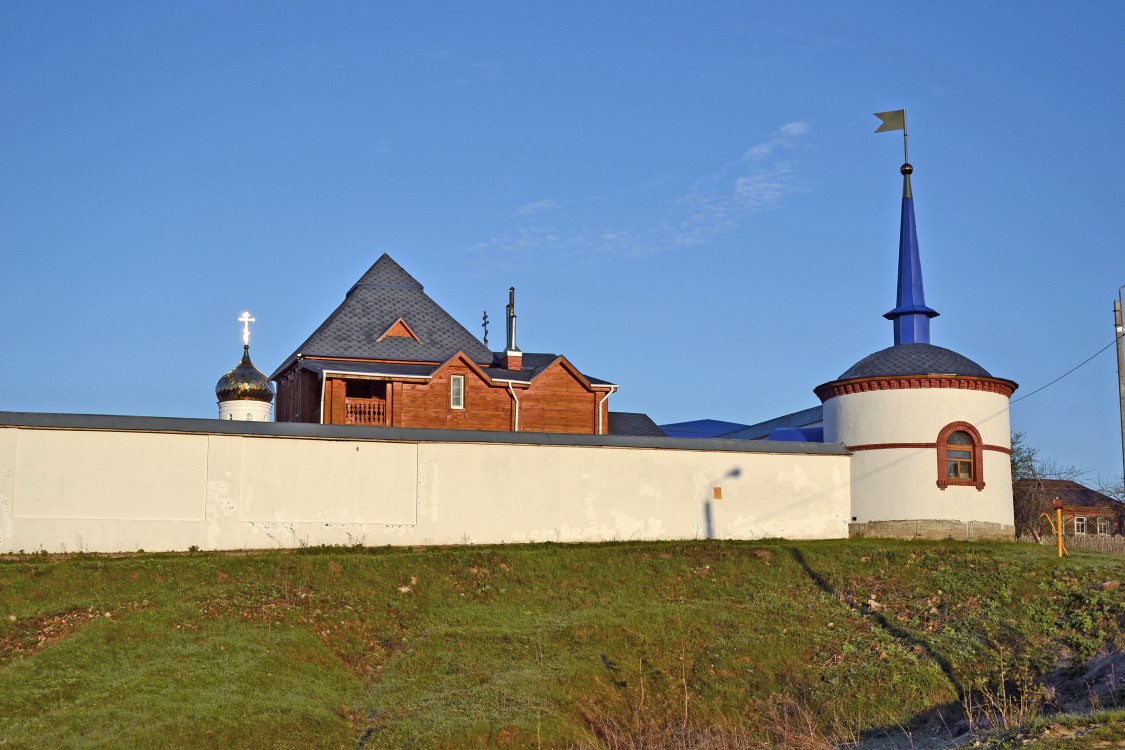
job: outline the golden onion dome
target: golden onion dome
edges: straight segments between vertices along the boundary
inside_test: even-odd
[[[248,345],[244,345],[244,352],[240,364],[220,378],[216,386],[216,395],[219,402],[242,400],[251,400],[272,403],[274,396],[274,392],[266,375],[257,369],[250,360],[248,349]]]

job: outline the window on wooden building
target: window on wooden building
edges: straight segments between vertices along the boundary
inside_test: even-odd
[[[1097,534],[1102,535],[1106,535],[1110,534],[1110,522],[1108,518],[1100,517],[1097,520]]]
[[[1074,534],[1087,534],[1087,518],[1084,516],[1076,516],[1074,519]]]
[[[452,409],[464,409],[464,390],[465,384],[463,375],[452,375],[451,380],[450,405]]]

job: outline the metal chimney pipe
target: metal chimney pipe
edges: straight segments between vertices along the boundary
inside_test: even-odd
[[[511,352],[519,351],[516,342],[516,325],[515,302],[515,291],[514,287],[510,287],[510,291],[509,303],[506,309],[507,315],[507,342],[506,351]]]

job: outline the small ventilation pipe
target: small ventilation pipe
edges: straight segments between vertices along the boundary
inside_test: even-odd
[[[505,356],[505,369],[512,370],[522,370],[522,353],[516,343],[515,288],[510,286],[509,295],[509,303],[506,309],[507,342]]]

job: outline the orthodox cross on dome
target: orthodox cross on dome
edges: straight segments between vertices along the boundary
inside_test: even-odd
[[[908,160],[908,152],[905,109],[875,114],[882,122],[875,133],[902,130],[904,135],[904,155],[906,159],[900,170],[904,178],[900,229],[897,303],[895,308],[883,316],[894,323],[894,344],[930,343],[929,320],[940,314],[925,304],[911,183],[912,166]]]
[[[249,325],[252,322],[256,322],[255,318],[251,317],[250,313],[247,311],[242,313],[238,320],[239,322],[243,323],[243,332],[242,334],[244,346],[248,347],[250,334]]]

